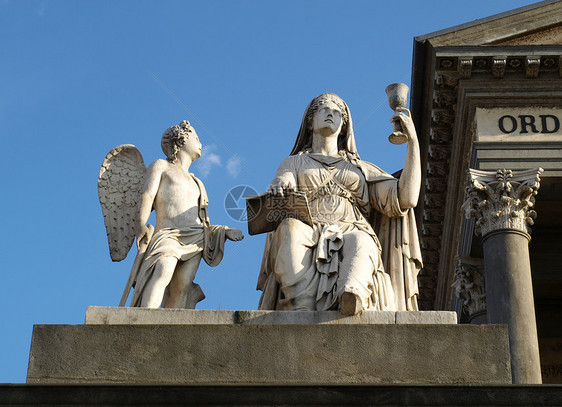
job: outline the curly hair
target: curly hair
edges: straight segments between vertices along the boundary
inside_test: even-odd
[[[183,120],[179,125],[175,125],[170,127],[166,129],[162,136],[161,143],[161,147],[169,162],[174,163],[177,158],[177,154],[182,146],[185,144],[187,138],[189,138],[189,132],[191,128],[192,128],[188,120]]]
[[[340,110],[342,117],[342,131],[345,129],[348,121],[348,115],[347,110],[345,106],[345,102],[341,98],[335,94],[331,93],[325,93],[320,95],[313,99],[308,110],[307,109],[306,120],[307,129],[312,130],[313,119],[314,115],[320,106],[330,101],[334,102]]]

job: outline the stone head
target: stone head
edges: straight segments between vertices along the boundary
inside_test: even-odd
[[[171,126],[162,134],[161,145],[163,151],[166,155],[168,161],[172,163],[176,161],[178,153],[182,150],[186,151],[193,162],[201,156],[201,148],[202,146],[195,131],[188,121],[184,120],[178,125]]]
[[[315,98],[314,98],[310,105],[306,115],[307,127],[310,132],[323,130],[332,133],[336,133],[340,134],[342,130],[344,130],[348,121],[348,115],[345,103],[340,97],[332,93],[325,93]]]

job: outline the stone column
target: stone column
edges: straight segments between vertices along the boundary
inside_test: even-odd
[[[484,274],[484,263],[482,259],[460,256],[457,261],[455,272],[455,279],[452,285],[455,291],[456,296],[462,301],[463,312],[468,316],[468,322],[472,324],[482,324],[487,322],[486,309],[485,277]]]
[[[467,218],[476,217],[476,233],[481,235],[484,253],[485,280],[488,322],[494,324],[508,324],[513,383],[542,383],[531,274],[528,244],[530,237],[530,228],[537,213],[532,209],[540,184],[541,169],[522,171],[500,170],[496,172],[482,171],[469,169],[468,197],[463,206]]]

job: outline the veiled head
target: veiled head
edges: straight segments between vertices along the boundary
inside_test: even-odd
[[[312,131],[314,126],[314,116],[324,107],[328,107],[332,109],[336,109],[339,113],[341,117],[341,132],[345,131],[349,118],[345,102],[338,96],[332,93],[325,93],[314,98],[310,104],[306,113],[306,126],[308,131]]]
[[[341,114],[341,129],[338,135],[338,149],[354,156],[358,158],[352,126],[351,116],[347,104],[338,96],[332,93],[325,93],[318,96],[311,101],[308,106],[303,117],[298,135],[291,153],[293,155],[311,148],[312,144],[314,119],[315,115],[321,110],[322,106],[328,106],[332,109],[337,109]]]
[[[195,131],[187,120],[183,120],[179,125],[175,125],[170,127],[162,134],[161,145],[163,151],[166,156],[168,161],[175,162],[179,151],[183,148],[187,150],[193,161],[201,156],[201,144]]]

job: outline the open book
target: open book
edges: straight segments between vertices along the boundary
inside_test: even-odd
[[[286,218],[294,218],[312,226],[312,221],[307,198],[305,194],[301,192],[291,191],[285,191],[284,196],[276,196],[268,192],[250,196],[246,198],[248,225],[248,231],[250,235],[265,233],[275,230],[282,220]]]

